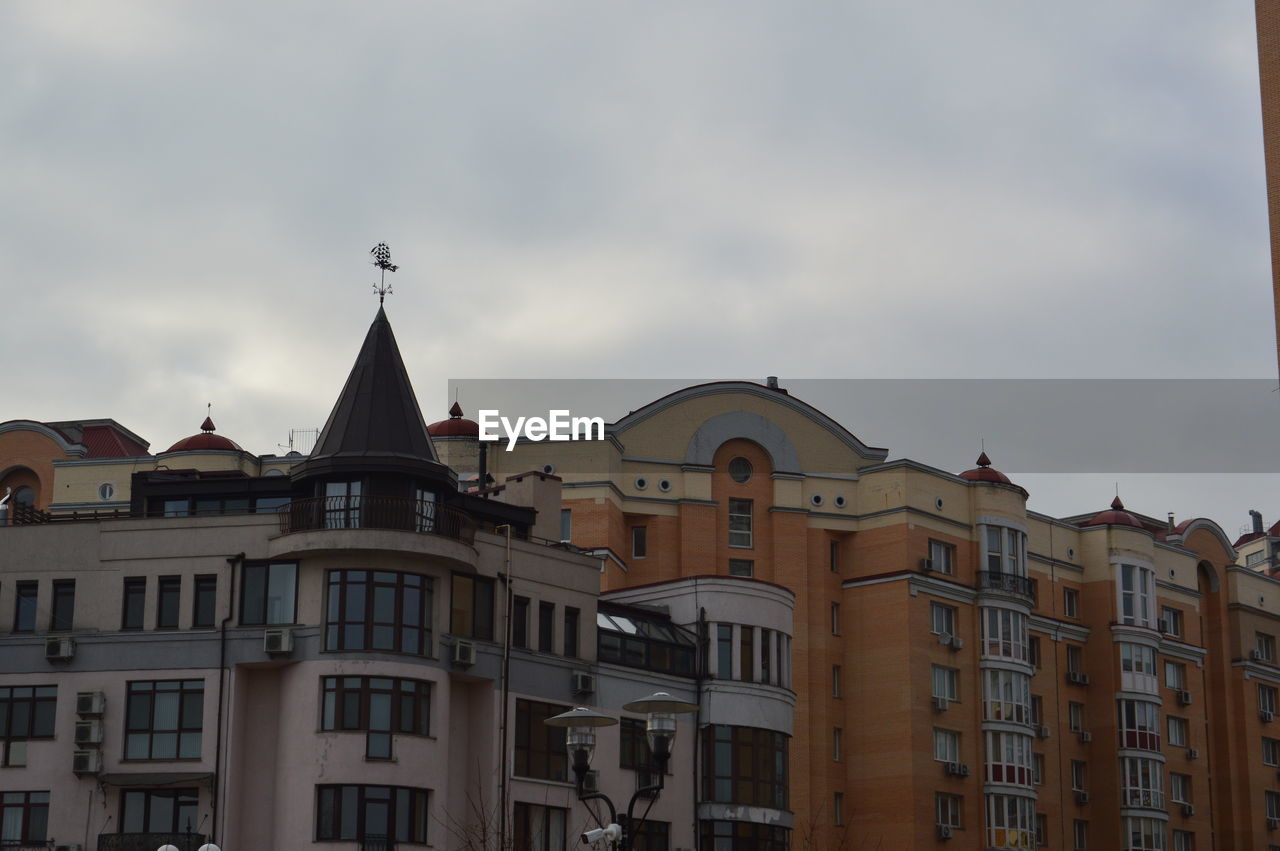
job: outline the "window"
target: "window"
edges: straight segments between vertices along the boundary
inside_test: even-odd
[[[392,842],[427,843],[428,793],[426,789],[391,786],[344,785],[323,785],[317,787],[316,826],[316,840],[362,840],[366,838],[385,837]]]
[[[956,615],[956,607],[945,605],[935,602],[931,602],[931,631],[935,634],[945,636],[953,636],[957,633],[955,629]]]
[[[830,604],[831,624],[831,635],[840,635],[840,609],[839,604],[834,602]]]
[[[729,574],[733,576],[751,578],[754,574],[754,561],[747,559],[729,559]]]
[[[945,826],[958,829],[962,826],[961,817],[963,809],[963,800],[961,796],[937,792],[935,796],[935,805],[936,821],[939,826]]]
[[[739,626],[739,674],[738,679],[749,682],[754,680],[754,628],[749,626]]]
[[[986,530],[987,548],[986,568],[989,573],[1026,576],[1025,559],[1025,535],[1021,532],[1013,529],[993,526],[988,526]]]
[[[579,643],[580,609],[565,606],[564,613],[563,655],[570,658],[577,658],[579,654]]]
[[[1255,647],[1260,660],[1270,663],[1275,661],[1276,656],[1275,647],[1275,640],[1274,636],[1263,633],[1255,633]]]
[[[71,631],[73,627],[75,592],[75,580],[57,580],[52,583],[53,606],[51,614],[50,631]]]
[[[1063,611],[1064,617],[1075,618],[1079,618],[1079,591],[1072,588],[1063,588]]]
[[[199,823],[198,812],[199,795],[197,788],[178,788],[174,789],[125,789],[121,795],[120,833],[179,833],[189,828],[196,829]]]
[[[1159,684],[1156,675],[1156,657],[1155,650],[1148,646],[1122,642],[1119,646],[1121,659],[1122,687],[1126,690],[1157,694],[1159,690]]]
[[[560,540],[565,543],[570,542],[572,538],[572,509],[561,509],[560,518]]]
[[[1022,673],[999,669],[993,669],[982,672],[984,687],[983,692],[984,720],[1031,724],[1030,677]]]
[[[1047,838],[1048,832],[1046,815],[1037,813],[1035,817],[1035,831],[1036,845],[1040,847],[1047,846]]]
[[[728,469],[729,474],[733,481],[740,484],[745,483],[750,480],[753,472],[753,468],[749,461],[742,457],[735,457],[729,462]]]
[[[1073,821],[1073,843],[1074,847],[1073,851],[1088,851],[1088,825],[1087,821],[1078,819]]]
[[[144,627],[145,607],[146,579],[141,577],[129,577],[124,579],[121,630],[140,630]]]
[[[513,602],[512,631],[512,647],[524,649],[528,647],[530,601],[529,597],[515,596]]]
[[[15,583],[15,590],[16,598],[15,605],[14,632],[31,632],[35,631],[38,595],[38,584],[34,581],[24,581]]]
[[[1119,568],[1119,609],[1121,622],[1125,624],[1149,627],[1155,627],[1155,613],[1154,572],[1151,568],[1122,564]]]
[[[1166,687],[1178,691],[1186,689],[1186,664],[1167,661],[1165,663],[1165,673]]]
[[[419,655],[428,653],[431,645],[432,580],[420,575],[385,571],[331,570],[328,574],[328,594],[326,614],[325,647],[326,651],[361,650],[388,651]],[[492,621],[488,626],[492,637]]]
[[[0,687],[0,766],[18,767],[27,765],[27,739],[53,739],[56,708],[57,686],[24,686]]]
[[[1265,796],[1266,811],[1268,819],[1280,818],[1280,792],[1270,791],[1266,791]]]
[[[1270,766],[1280,766],[1280,739],[1262,737],[1262,759],[1264,764]]]
[[[1086,762],[1073,759],[1070,764],[1071,789],[1076,792],[1085,791],[1087,787],[1086,784]]]
[[[984,733],[987,748],[985,764],[986,782],[1031,785],[1034,779],[1034,771],[1032,747],[1034,739],[1029,735],[1019,733],[988,731]]]
[[[1265,550],[1258,550],[1247,554],[1245,563],[1247,567],[1251,567],[1263,561],[1266,555]]]
[[[831,572],[839,572],[840,550],[840,542],[834,539],[829,542],[829,567]]]
[[[791,846],[790,838],[791,830],[782,827],[741,821],[715,820],[704,819],[699,821],[700,848],[709,849],[742,849],[752,851],[787,851]]]
[[[957,675],[958,670],[933,664],[932,669],[932,696],[944,698],[951,701],[958,701]]]
[[[670,822],[655,821],[646,818],[638,834],[632,837],[632,851],[670,851]],[[554,846],[544,846],[549,849]]]
[[[1162,764],[1154,759],[1130,757],[1125,757],[1121,759],[1122,767],[1122,806],[1146,807],[1159,809],[1164,807]]]
[[[1028,645],[1027,660],[1033,667],[1038,668],[1041,666],[1041,644],[1039,636],[1031,636],[1028,640]]]
[[[1178,773],[1171,773],[1169,786],[1170,798],[1171,802],[1181,804],[1187,804],[1192,803],[1191,786],[1191,776],[1186,774]]]
[[[1164,632],[1172,637],[1181,638],[1183,635],[1183,614],[1181,610],[1173,607],[1165,606],[1161,610],[1161,619]]]
[[[1080,732],[1084,730],[1084,704],[1077,702],[1069,702],[1068,707],[1069,730],[1072,732]]]
[[[729,524],[729,532],[728,543],[730,547],[747,548],[753,548],[753,500],[730,498],[728,502]]]
[[[324,513],[325,517],[325,528],[358,528],[360,524],[362,483],[357,480],[347,482],[331,482],[325,483]]]
[[[672,623],[664,616],[624,607],[615,607],[599,602],[596,614],[598,660],[682,676],[693,676],[695,672],[694,660],[696,644],[696,634]],[[713,676],[728,678],[732,670],[727,666],[711,671]],[[777,633],[775,644],[782,645],[782,633]],[[712,627],[718,633],[720,624]]]
[[[1083,648],[1078,645],[1066,645],[1066,665],[1068,673],[1080,673],[1083,668]]]
[[[192,628],[211,628],[215,626],[217,575],[208,574],[194,576],[194,592],[192,622]]]
[[[1188,747],[1188,721],[1184,718],[1169,716],[1167,720],[1167,734],[1168,744],[1173,747]]]
[[[841,792],[835,792],[833,798],[833,822],[835,826],[842,826],[844,823],[844,794]]]
[[[1035,798],[1016,795],[990,794],[986,796],[988,829],[987,844],[999,848],[1029,848],[1033,840]]]
[[[632,557],[638,559],[645,558],[647,554],[647,526],[636,526],[631,528]]]
[[[554,622],[554,604],[549,602],[539,602],[539,652],[553,653]]]
[[[1044,754],[1038,753],[1033,753],[1033,783],[1036,785],[1043,785],[1045,774],[1045,758]]]
[[[358,676],[322,677],[322,711],[321,728],[326,731],[367,731],[366,756],[372,759],[388,759],[392,758],[391,741],[393,734],[430,735],[430,683],[416,680]]]
[[[953,545],[930,539],[929,544],[929,552],[930,566],[934,571],[945,574],[952,574],[954,570],[954,557],[955,549]]]
[[[563,851],[566,847],[566,826],[568,819],[568,810],[555,807],[515,802],[514,851]],[[645,830],[650,826],[646,823]]]
[[[1156,704],[1138,700],[1122,699],[1118,701],[1120,744],[1122,748],[1133,748],[1158,751],[1160,746],[1160,727],[1158,717],[1158,708]]]
[[[760,652],[760,682],[771,684],[776,682],[774,673],[771,669],[771,661],[773,657],[772,648],[774,633],[770,629],[760,628],[761,641]]]
[[[843,732],[841,727],[834,727],[832,734],[832,751],[833,761],[839,762],[842,761],[842,756],[843,750],[842,746]]]
[[[1173,832],[1173,851],[1194,851],[1194,833],[1189,831],[1179,830],[1175,829]]]
[[[519,699],[516,703],[515,758],[514,772],[516,776],[556,781],[567,781],[566,729],[562,727],[551,727],[543,723],[546,719],[566,711],[570,707]]]
[[[839,665],[832,665],[832,697],[838,699],[842,697],[842,667]]]
[[[160,576],[158,580],[158,597],[156,629],[177,629],[179,624],[179,612],[181,589],[181,576]]]
[[[494,579],[456,572],[452,578],[451,617],[450,633],[457,636],[485,640],[494,640]]]
[[[43,845],[47,840],[49,791],[31,791],[7,792],[0,793],[0,848],[19,848],[38,844]]]
[[[945,763],[956,763],[960,762],[959,749],[960,734],[955,731],[938,728],[934,728],[933,734],[934,746],[934,760]]]
[[[1126,839],[1125,851],[1165,851],[1165,839],[1166,821],[1147,818],[1126,817],[1124,821],[1124,835]]]
[[[769,730],[742,726],[710,725],[705,730],[703,738],[703,791],[705,800],[718,803],[729,803],[787,809],[787,779],[788,737],[784,734]]]
[[[732,678],[733,670],[733,625],[721,624],[716,624],[716,641],[717,663],[716,674],[718,678],[727,679]]]
[[[650,770],[652,766],[652,758],[647,739],[646,728],[646,722],[643,720],[623,717],[620,721],[620,768],[634,770]]]
[[[204,692],[204,680],[171,680],[167,681],[137,681],[128,683],[125,760],[154,760],[197,759],[201,758]]]
[[[246,563],[243,568],[243,586],[241,598],[240,625],[269,625],[292,624],[296,622],[296,604],[297,564],[292,562],[273,562],[256,564]]]
[[[1038,695],[1032,695],[1031,700],[1031,717],[1033,726],[1038,726],[1043,724],[1044,715],[1043,710],[1043,698]]]
[[[1258,700],[1260,712],[1267,713],[1274,715],[1277,711],[1277,689],[1272,686],[1258,684]]]

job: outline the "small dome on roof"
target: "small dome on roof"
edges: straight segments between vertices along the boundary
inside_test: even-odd
[[[456,401],[449,410],[450,418],[430,424],[427,428],[428,434],[432,437],[479,437],[479,425],[474,421],[463,417],[463,410]]]
[[[207,416],[201,426],[201,433],[180,440],[170,447],[165,452],[222,450],[243,451],[241,447],[230,439],[214,434],[215,426],[211,418]]]
[[[1144,528],[1140,522],[1131,514],[1125,510],[1123,503],[1117,494],[1111,505],[1110,509],[1099,513],[1082,525],[1087,526],[1107,525],[1122,526],[1130,526],[1138,528]]]
[[[970,481],[991,482],[1009,485],[1013,484],[1008,477],[991,466],[991,462],[984,450],[977,460],[977,467],[973,469],[960,473],[960,477]]]

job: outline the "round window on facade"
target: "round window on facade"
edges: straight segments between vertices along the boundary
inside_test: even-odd
[[[846,504],[846,498],[842,495],[836,495],[834,502],[836,507],[840,508],[844,508]]]
[[[814,494],[811,498],[811,503],[816,507],[823,505],[824,500],[823,496],[818,494]]]
[[[111,500],[115,494],[115,489],[113,483],[102,483],[98,490],[99,498],[104,501]]]
[[[647,489],[648,483],[646,477],[637,477],[635,481],[635,486],[637,490],[643,490]]]
[[[672,484],[670,480],[665,478],[660,480],[658,486],[660,490],[664,492],[668,492],[671,490]]]
[[[944,506],[943,498],[939,497],[935,499],[935,505],[937,510],[942,510]]]
[[[1067,555],[1069,559],[1074,559],[1075,555],[1075,550],[1070,546],[1067,550]]]
[[[548,463],[543,465],[542,470],[543,474],[551,475],[555,473],[555,468],[553,464]]]
[[[734,482],[740,483],[744,483],[750,480],[753,470],[751,463],[746,459],[742,457],[736,457],[730,461],[728,468],[729,473]]]

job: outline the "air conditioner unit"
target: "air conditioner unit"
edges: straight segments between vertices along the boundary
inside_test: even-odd
[[[588,770],[583,777],[582,792],[600,792],[599,777],[599,770]]]
[[[1274,719],[1274,712],[1267,710],[1261,710],[1260,713],[1260,718],[1263,723],[1271,723]]]
[[[74,732],[74,742],[78,745],[100,745],[103,740],[103,726],[101,721],[96,720],[75,721]]]
[[[1182,806],[1182,812],[1183,816],[1189,817],[1194,816],[1195,812],[1194,805],[1189,803],[1184,803]]]
[[[940,840],[948,840],[952,838],[953,834],[952,826],[940,824],[937,827],[937,838]]]
[[[76,750],[73,754],[73,772],[77,774],[98,774],[101,770],[101,752],[97,750]]]
[[[1089,685],[1089,678],[1087,674],[1077,671],[1068,671],[1066,676],[1069,683],[1080,685]]]
[[[452,651],[452,660],[454,664],[462,666],[471,666],[475,664],[475,646],[472,642],[463,640],[457,640],[454,645]]]
[[[1092,743],[1092,733],[1088,731],[1080,731],[1078,735],[1080,743]]]
[[[1262,661],[1264,658],[1262,651],[1257,649],[1255,649],[1250,652],[1250,656],[1251,660],[1256,661]]]
[[[945,771],[948,776],[963,777],[969,776],[970,772],[969,766],[965,764],[956,762],[945,763]]]
[[[76,713],[82,717],[98,717],[104,714],[105,708],[105,694],[100,691],[77,692],[76,699]]]
[[[1280,829],[1280,819],[1276,818],[1267,818],[1267,830],[1275,830]]]
[[[66,661],[72,659],[75,653],[75,642],[71,637],[62,637],[46,638],[45,659],[51,661]]]
[[[1189,748],[1186,753],[1187,760],[1193,760],[1198,759],[1199,755],[1198,749],[1193,748]]]
[[[1181,690],[1177,692],[1177,703],[1182,706],[1187,706],[1191,705],[1192,701],[1191,693],[1186,690]]]
[[[933,698],[933,707],[935,711],[942,712],[947,710],[949,706],[949,699],[945,697],[935,696]]]
[[[930,572],[934,569],[932,559],[928,558],[921,558],[919,565],[921,571]]]
[[[595,690],[595,678],[592,674],[584,672],[573,672],[571,679],[572,691],[576,694],[592,694]]]
[[[293,634],[292,629],[285,627],[272,627],[264,630],[263,637],[263,644],[264,652],[272,655],[292,653],[294,648]]]
[[[1082,790],[1077,790],[1075,793],[1075,800],[1078,805],[1085,805],[1089,803],[1089,792]]]
[[[957,651],[963,649],[964,645],[963,639],[958,636],[952,636],[949,642],[950,650]]]
[[[952,639],[952,637],[949,633],[945,633],[945,632],[938,635],[938,643],[943,646],[949,646]]]
[[[1038,737],[1042,739],[1047,739],[1050,735],[1050,728],[1047,726],[1039,726],[1037,733]]]

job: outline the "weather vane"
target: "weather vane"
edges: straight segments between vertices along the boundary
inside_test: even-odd
[[[399,268],[390,262],[390,248],[385,242],[379,242],[370,252],[374,258],[373,264],[381,270],[381,283],[371,285],[379,297],[380,304],[384,302],[385,295],[393,293],[392,287],[385,282],[385,275],[387,271],[394,272]]]

